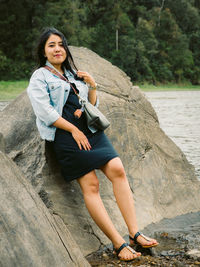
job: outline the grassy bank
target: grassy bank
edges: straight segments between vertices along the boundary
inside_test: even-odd
[[[0,81],[0,101],[9,101],[14,99],[22,92],[26,89],[28,85],[28,81],[24,80],[26,81]],[[142,91],[172,91],[191,90],[200,90],[200,86],[196,86],[189,84],[167,84],[165,85],[161,84],[157,86],[155,86],[151,84],[139,84],[139,88],[140,87]]]
[[[160,84],[156,86],[151,84],[138,84],[142,91],[187,91],[191,90],[192,91],[196,90],[200,90],[200,85],[184,84]]]
[[[0,81],[0,101],[9,101],[14,99],[22,92],[26,89],[28,85],[28,81]]]

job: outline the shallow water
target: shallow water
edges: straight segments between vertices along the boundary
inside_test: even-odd
[[[162,254],[160,255],[165,254],[165,256],[170,255],[168,254],[174,255],[175,252],[181,252],[185,247],[187,250],[196,249],[200,252],[200,211],[195,213],[190,213],[178,216],[174,218],[170,219],[166,218],[157,223],[153,223],[147,226],[144,230],[147,235],[152,235],[153,232],[155,236],[159,241],[160,245],[157,249],[157,253],[158,252]]]
[[[190,163],[194,165],[197,177],[200,180],[200,120],[200,91],[166,91],[164,92],[145,92],[146,96],[151,103],[157,114],[160,122],[160,126],[164,131],[176,144],[183,151],[187,158]]]

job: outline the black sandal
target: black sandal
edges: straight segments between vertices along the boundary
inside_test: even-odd
[[[115,252],[119,260],[129,262],[134,260],[138,257],[140,256],[138,256],[130,260],[123,259],[118,256],[122,249],[126,247],[129,251],[136,255],[137,255],[137,252],[133,249],[130,247],[128,243],[124,243],[117,249],[114,248],[114,252]]]
[[[137,244],[144,248],[149,248],[157,246],[159,243],[158,243],[151,245],[142,245],[137,241],[137,237],[141,235],[146,241],[151,242],[152,240],[148,237],[147,237],[141,233],[139,232],[137,232],[134,237],[132,237],[129,235],[130,240],[134,241],[134,244],[132,245],[136,245]],[[131,244],[130,246],[132,246]]]

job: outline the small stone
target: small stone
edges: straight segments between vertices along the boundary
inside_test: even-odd
[[[168,251],[163,251],[160,253],[162,257],[163,255],[164,257],[168,256]]]
[[[197,261],[199,261],[198,258],[200,258],[200,251],[197,249],[193,249],[189,251],[185,254],[188,256],[193,259]]]
[[[108,254],[104,252],[102,255],[102,257],[106,260],[110,259],[109,258]]]
[[[174,266],[178,267],[182,267],[183,265],[183,263],[179,261],[174,260],[176,261],[174,261]]]
[[[163,237],[168,237],[169,234],[167,232],[163,232],[163,234],[162,232],[160,236]]]
[[[200,262],[199,261],[195,261],[194,264],[196,265],[200,265]]]

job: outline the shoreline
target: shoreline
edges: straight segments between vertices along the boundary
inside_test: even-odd
[[[140,88],[142,92],[185,92],[183,91],[195,92],[200,91],[200,87],[199,89],[178,89],[174,88],[170,89],[171,88],[161,89],[149,89],[138,87]]]
[[[102,248],[98,251],[91,254],[86,257],[92,267],[103,267],[126,266],[144,266],[142,267],[151,266],[186,266],[200,266],[200,211],[195,213],[189,213],[182,215],[169,219],[164,219],[157,223],[150,224],[141,231],[146,235],[156,238],[159,242],[159,246],[155,248],[151,249],[143,249],[139,246],[136,246],[136,250],[142,252],[142,256],[139,258],[129,263],[127,263],[118,260],[116,256],[113,256],[112,252],[111,245],[106,246]],[[127,235],[124,239],[128,242]]]
[[[132,81],[133,86],[138,86],[141,90],[143,92],[153,92],[158,91],[156,92],[167,91],[200,91],[200,85],[193,85],[189,83],[177,84],[173,83],[163,84],[159,84],[155,85],[148,83],[139,83]],[[19,95],[27,88],[29,81],[27,80],[18,80],[16,81],[0,81],[0,101],[11,101],[13,100]]]
[[[182,92],[200,92],[200,89],[190,89],[192,90],[186,89],[174,89],[176,88],[170,89],[162,89],[164,90],[160,89],[147,89],[143,88],[143,89],[139,87],[141,90],[143,92],[152,93],[150,92],[155,93],[155,92],[159,93],[172,92],[170,93],[175,92],[177,93]]]
[[[160,92],[161,91],[200,91],[200,85],[193,85],[189,83],[177,84],[170,83],[166,84],[160,84],[158,83],[157,85],[146,83],[139,83],[138,85],[141,90],[144,91],[152,91],[152,92],[156,91]]]

